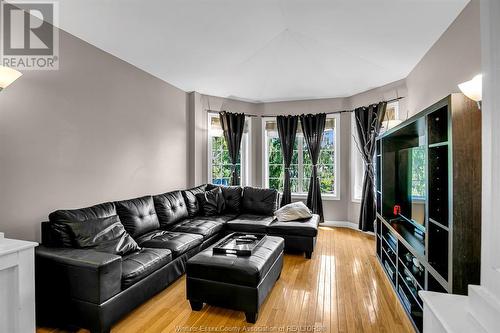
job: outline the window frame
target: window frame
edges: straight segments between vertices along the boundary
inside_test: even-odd
[[[240,186],[250,186],[250,171],[249,164],[250,158],[249,154],[251,142],[251,134],[252,130],[251,127],[252,123],[250,119],[246,117],[245,121],[247,125],[247,132],[243,134],[242,139],[240,151],[240,172],[241,170],[240,179]],[[208,113],[207,122],[207,183],[212,184],[212,169],[213,165],[212,160],[212,136],[211,122],[212,118],[219,118],[219,115],[215,113]]]
[[[341,200],[340,193],[340,179],[339,174],[340,170],[339,166],[340,138],[341,118],[339,113],[329,114],[328,113],[327,118],[335,119],[334,160],[333,159],[335,179],[334,188],[334,193],[322,193],[321,195],[323,200]],[[268,135],[266,129],[266,121],[276,121],[276,117],[261,117],[261,127],[262,131],[261,134],[262,140],[261,144],[262,152],[262,183],[264,187],[269,188],[269,154],[267,140],[268,142]],[[307,199],[307,190],[304,192],[292,192],[292,199]],[[301,155],[302,147],[299,143],[298,166],[303,165],[303,153]],[[298,181],[303,183],[303,175],[299,171]]]

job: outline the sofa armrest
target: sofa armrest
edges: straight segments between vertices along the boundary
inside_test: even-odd
[[[37,287],[43,290],[41,293],[45,297],[54,297],[66,299],[76,299],[97,304],[100,304],[120,292],[121,288],[122,260],[120,256],[91,250],[64,248],[56,248],[41,246],[36,248],[36,273]]]

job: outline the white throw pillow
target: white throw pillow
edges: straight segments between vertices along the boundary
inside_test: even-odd
[[[288,204],[275,211],[274,215],[275,215],[279,222],[296,221],[294,220],[305,219],[312,217],[312,215],[309,209],[302,201],[292,203]]]

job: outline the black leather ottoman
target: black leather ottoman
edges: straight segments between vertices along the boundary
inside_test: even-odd
[[[241,256],[218,254],[213,254],[213,245],[188,260],[186,269],[187,291],[187,297],[193,310],[200,311],[204,303],[228,308],[245,312],[247,322],[253,323],[257,320],[259,308],[279,277],[283,266],[283,257],[284,241],[281,237],[267,236],[265,241],[255,249],[253,254],[247,257]]]

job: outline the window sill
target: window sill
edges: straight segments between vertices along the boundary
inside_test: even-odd
[[[323,201],[336,201],[340,200],[340,197],[330,194],[322,194],[321,196]],[[301,200],[303,199],[307,199],[307,193],[292,193],[292,199],[297,199]]]

